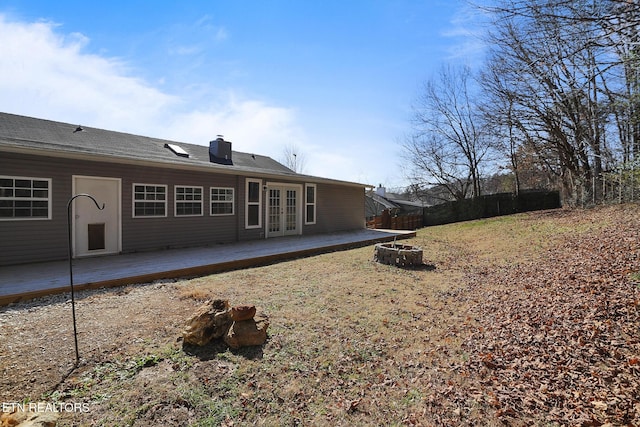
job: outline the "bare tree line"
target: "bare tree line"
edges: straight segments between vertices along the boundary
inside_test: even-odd
[[[281,157],[280,162],[293,171],[297,173],[304,173],[306,166],[306,155],[295,143],[291,143],[284,146]]]
[[[635,1],[615,0],[602,1],[588,0],[500,0],[492,5],[483,7],[484,12],[492,14],[491,29],[487,35],[488,53],[482,69],[474,77],[468,68],[443,67],[438,77],[426,83],[414,109],[413,133],[404,144],[403,151],[412,166],[412,182],[423,187],[436,185],[445,189],[451,199],[480,196],[489,175],[498,173],[498,166],[509,178],[514,192],[529,188],[551,186],[561,190],[566,203],[574,204],[587,193],[589,199],[596,201],[604,198],[604,179],[615,177],[635,179],[640,150],[640,9]]]

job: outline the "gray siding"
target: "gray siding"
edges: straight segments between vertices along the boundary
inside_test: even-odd
[[[122,252],[128,252],[203,245],[233,242],[237,240],[237,215],[229,216],[209,216],[210,187],[236,187],[235,176],[188,172],[155,168],[129,168],[129,171],[119,171],[123,174],[122,189]],[[137,183],[167,185],[167,216],[160,218],[133,218],[132,208],[133,200],[133,186]],[[174,185],[203,186],[203,216],[175,217],[174,212]],[[236,213],[238,207],[236,202]],[[236,191],[236,201],[238,196]]]
[[[151,167],[124,165],[113,163],[75,160],[0,152],[0,175],[52,178],[52,220],[0,221],[0,265],[4,265],[65,259],[67,255],[67,203],[72,194],[72,176],[77,175],[116,178],[121,178],[122,252],[130,252],[192,246],[199,246],[251,240],[264,238],[265,212],[265,196],[263,192],[262,228],[245,230],[245,183],[247,178],[261,179],[264,186],[268,180],[255,176],[239,176]],[[364,189],[359,187],[317,183],[317,222],[313,225],[303,225],[303,235],[364,228]],[[160,218],[134,218],[132,212],[134,183],[167,185],[167,216]],[[174,185],[203,186],[203,215],[194,217],[175,217],[174,212]],[[235,214],[231,216],[209,216],[210,187],[230,187],[235,189]],[[304,186],[304,182],[290,180],[281,182],[297,183]]]
[[[303,234],[322,233],[360,229],[365,228],[364,206],[365,192],[363,188],[345,186],[321,184],[317,184],[316,224],[304,226]]]
[[[236,188],[238,180],[236,176],[181,171],[155,168],[30,156],[8,153],[0,153],[0,175],[28,176],[52,179],[52,220],[34,220],[0,221],[0,265],[5,265],[63,259],[67,256],[67,203],[72,194],[72,176],[77,175],[122,178],[122,252],[130,252],[178,247],[197,246],[232,242],[239,240],[239,227],[245,227],[239,221],[244,211],[239,201],[240,191]],[[133,195],[133,183],[167,185],[167,218],[134,218],[132,212]],[[204,195],[203,216],[191,217],[174,217],[174,185],[202,186]],[[236,187],[235,215],[229,216],[209,216],[210,187]]]
[[[21,263],[32,261],[45,261],[64,258],[68,252],[67,240],[67,215],[66,204],[71,192],[71,177],[64,168],[59,166],[55,159],[37,158],[4,153],[0,153],[0,174],[5,175],[51,178],[52,220],[0,221],[0,265],[5,265]]]

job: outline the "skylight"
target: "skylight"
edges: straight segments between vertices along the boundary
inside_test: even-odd
[[[187,158],[189,157],[189,153],[187,152],[181,147],[175,144],[166,143],[164,148],[168,148],[178,156]]]

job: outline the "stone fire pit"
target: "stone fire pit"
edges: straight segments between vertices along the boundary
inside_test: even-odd
[[[380,263],[402,267],[420,266],[423,262],[423,251],[420,247],[393,243],[379,243],[375,245],[374,260]]]

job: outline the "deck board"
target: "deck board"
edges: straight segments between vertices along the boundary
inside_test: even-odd
[[[297,236],[195,248],[175,249],[89,258],[73,259],[74,289],[80,290],[147,282],[160,279],[203,275],[222,271],[267,264],[276,261],[371,244],[378,242],[411,237],[415,236],[415,232],[391,230],[367,230],[306,236]],[[0,267],[0,306],[27,299],[58,293],[68,292],[70,288],[69,261],[52,262]]]

